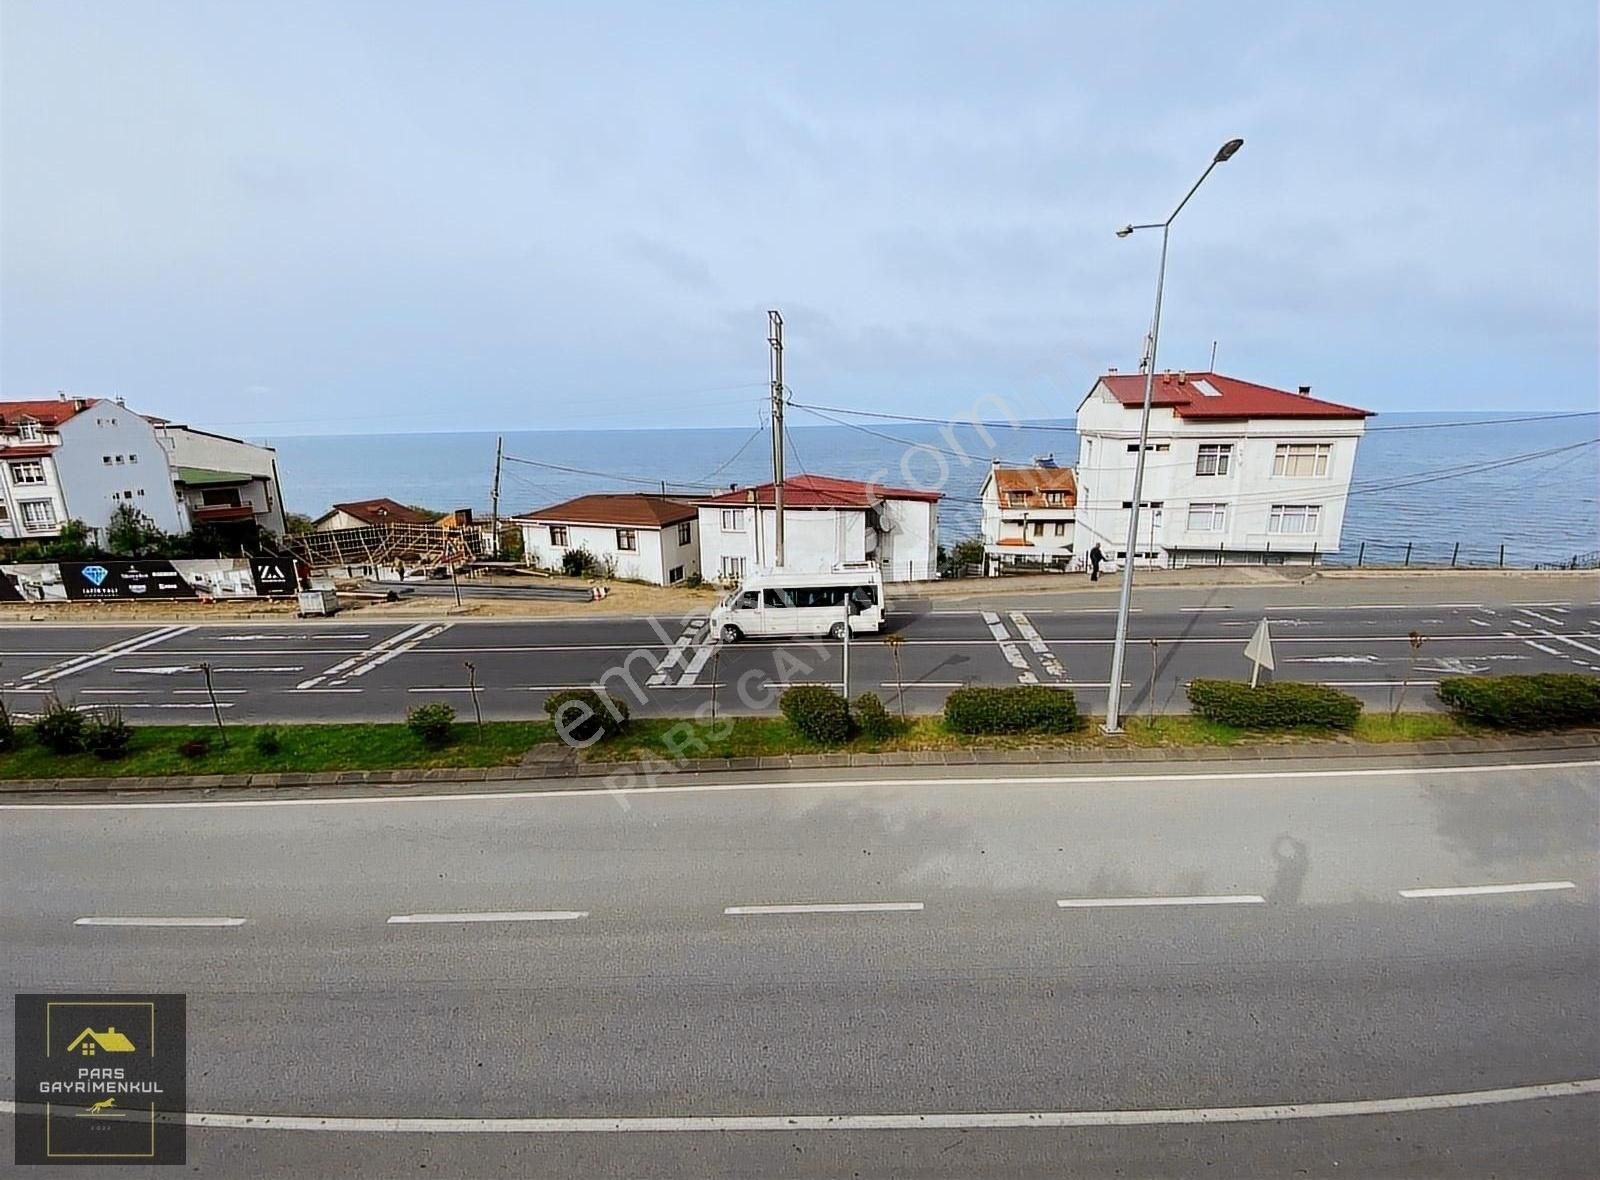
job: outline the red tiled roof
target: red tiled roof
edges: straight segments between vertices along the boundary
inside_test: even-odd
[[[329,513],[318,519],[324,519],[336,512],[342,512],[369,525],[398,524],[433,524],[436,519],[433,515],[410,508],[392,499],[382,497],[362,501],[333,504]]]
[[[1021,468],[995,467],[993,471],[997,489],[1006,496],[1001,507],[1047,507],[1044,492],[1064,492],[1063,505],[1049,505],[1053,507],[1076,507],[1077,486],[1073,472],[1070,468],[1032,466]],[[1020,502],[1015,499],[1019,496],[1024,497]]]
[[[904,499],[937,502],[943,495],[937,492],[883,486],[860,481],[823,476],[804,475],[784,480],[784,508],[871,507],[883,499]],[[758,503],[770,506],[773,502],[773,483],[767,483],[734,490],[700,500],[702,504],[732,505],[749,504],[753,493]]]
[[[20,418],[29,417],[48,427],[58,426],[79,412],[73,399],[35,399],[30,400],[0,401],[0,417],[6,426],[13,426]],[[102,399],[76,399],[91,405]]]
[[[694,505],[667,497],[642,493],[604,493],[581,496],[568,501],[522,514],[517,519],[532,522],[553,522],[559,524],[594,524],[657,529],[673,524],[695,519],[697,511]]]
[[[1169,407],[1181,418],[1290,418],[1363,419],[1373,412],[1326,401],[1209,372],[1178,373],[1156,373],[1152,394],[1152,406]],[[1142,406],[1145,378],[1143,374],[1106,374],[1099,379],[1124,406],[1135,408]],[[1202,382],[1214,390],[1217,396],[1206,395],[1196,382]]]

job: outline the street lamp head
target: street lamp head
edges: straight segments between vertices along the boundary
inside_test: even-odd
[[[1214,159],[1216,163],[1225,162],[1233,157],[1243,145],[1244,141],[1241,137],[1227,141],[1218,151]]]
[[[1121,238],[1125,238],[1131,235],[1135,231],[1131,223],[1120,228],[1115,231],[1117,237]]]

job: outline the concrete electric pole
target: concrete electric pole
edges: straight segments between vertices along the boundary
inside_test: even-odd
[[[784,398],[783,375],[783,318],[777,310],[769,310],[769,344],[771,348],[771,407],[773,454],[772,462],[773,472],[775,518],[773,539],[774,567],[781,569],[784,564],[784,461],[783,404]],[[759,504],[755,509],[759,515]]]

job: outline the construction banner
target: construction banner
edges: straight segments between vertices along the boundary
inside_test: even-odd
[[[197,596],[194,587],[181,575],[170,561],[155,559],[106,559],[92,562],[59,562],[62,587],[68,600],[192,599]]]

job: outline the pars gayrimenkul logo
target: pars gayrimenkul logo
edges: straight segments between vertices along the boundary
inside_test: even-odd
[[[93,586],[98,587],[110,576],[110,571],[101,565],[87,565],[81,571],[83,578]]]

